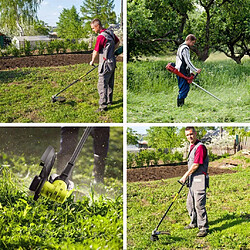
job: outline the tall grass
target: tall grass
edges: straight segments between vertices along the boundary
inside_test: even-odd
[[[70,196],[64,204],[58,204],[47,199],[40,198],[35,202],[23,189],[19,182],[12,175],[10,171],[1,169],[0,174],[1,181],[0,186],[0,249],[101,249],[122,249],[123,224],[122,207],[122,197],[120,196],[113,200],[101,196],[95,200],[91,194],[90,198],[84,197],[75,202]]]
[[[250,72],[250,60],[244,60],[243,65],[238,65],[229,59],[222,61],[209,61],[204,63],[198,62],[193,63],[199,68],[202,68],[202,71],[196,82],[201,86],[215,95],[223,101],[219,102],[195,86],[191,84],[191,89],[185,101],[185,106],[177,109],[176,105],[176,101],[178,93],[178,88],[176,76],[168,72],[165,68],[168,61],[141,61],[128,64],[127,82],[128,90],[128,122],[245,122],[249,121],[248,114],[250,103],[249,92],[250,94],[250,82],[249,78]]]

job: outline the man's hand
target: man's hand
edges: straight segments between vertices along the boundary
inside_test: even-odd
[[[179,181],[184,184],[185,182],[187,177],[184,175]]]
[[[89,64],[92,66],[94,66],[94,61],[92,60]]]
[[[198,69],[197,71],[198,75],[202,70],[203,69]]]

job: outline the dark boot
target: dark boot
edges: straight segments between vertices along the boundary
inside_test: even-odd
[[[177,106],[180,107],[184,105],[184,98],[180,98],[182,99],[177,98]]]

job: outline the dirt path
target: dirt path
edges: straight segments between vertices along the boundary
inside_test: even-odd
[[[43,55],[39,56],[19,57],[0,57],[0,70],[4,70],[11,69],[26,67],[46,67],[61,66],[78,64],[85,63],[89,63],[91,60],[91,52],[90,52],[86,54],[81,53],[67,54]],[[122,56],[118,56],[116,61],[122,61]]]

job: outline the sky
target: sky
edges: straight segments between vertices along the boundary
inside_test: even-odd
[[[76,8],[79,14],[80,14],[80,6],[82,5],[83,1],[84,0],[70,0],[72,1],[66,0],[43,0],[38,10],[38,18],[46,23],[50,26],[56,26],[56,22],[58,22],[58,20],[59,16],[63,9],[64,8],[69,9],[74,5]],[[115,10],[117,16],[120,15],[121,9],[121,0],[114,0],[114,6],[115,4],[114,12]]]

